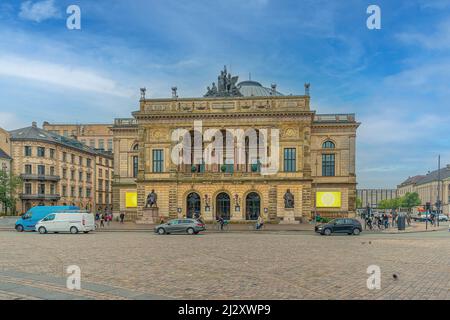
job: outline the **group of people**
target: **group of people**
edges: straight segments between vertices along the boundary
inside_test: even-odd
[[[372,230],[375,226],[379,229],[387,229],[392,226],[393,227],[397,226],[399,213],[394,209],[392,209],[390,215],[385,212],[381,214],[374,214],[370,208],[367,208],[365,212],[360,216],[365,222],[365,226]],[[408,226],[411,224],[411,218],[410,214],[406,214],[405,219]]]
[[[265,222],[264,221],[264,217],[263,219],[262,215],[259,215],[255,225],[255,229],[257,230],[261,230],[263,227]],[[222,216],[218,215],[216,217],[216,221],[220,226],[220,230],[224,230],[224,226],[227,222],[226,221]]]
[[[106,212],[102,213],[99,211],[97,211],[95,215],[95,222],[98,228],[102,228],[106,226],[105,225],[109,227],[113,219],[113,215],[111,212],[107,213]],[[121,212],[119,216],[119,220],[122,225],[124,223],[125,213],[123,212]]]

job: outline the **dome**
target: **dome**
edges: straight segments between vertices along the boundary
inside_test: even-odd
[[[253,96],[257,97],[276,96],[281,96],[283,95],[279,92],[270,88],[263,87],[259,82],[249,80],[247,81],[243,81],[238,84],[237,87],[238,88],[240,93],[245,97],[249,97]]]

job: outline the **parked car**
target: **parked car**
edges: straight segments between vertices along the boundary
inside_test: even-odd
[[[362,231],[362,225],[358,220],[350,218],[339,218],[330,221],[330,223],[320,224],[315,227],[315,232],[324,235],[330,235],[334,233],[346,233],[350,235],[359,235]]]
[[[445,222],[449,221],[449,217],[447,215],[443,214],[439,214],[439,218],[438,218],[440,222]]]
[[[202,231],[206,229],[203,223],[195,219],[174,219],[167,222],[168,223],[161,224],[155,227],[154,232],[161,235],[165,234],[178,233],[197,234]]]
[[[43,219],[36,224],[36,229],[39,233],[43,234],[51,232],[69,232],[73,234],[76,234],[80,232],[88,233],[89,232],[95,230],[95,220],[94,215],[89,213],[83,212],[72,212],[68,213],[53,213],[48,215]]]
[[[27,231],[36,231],[35,227],[37,223],[48,215],[52,213],[64,211],[73,211],[80,210],[80,208],[76,206],[35,206],[29,210],[20,218],[15,222],[15,228],[18,232]]]

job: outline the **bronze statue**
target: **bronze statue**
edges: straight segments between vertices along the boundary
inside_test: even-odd
[[[153,206],[157,207],[157,193],[156,195],[154,188],[150,194],[148,194],[146,202],[145,208],[152,208]]]
[[[237,87],[238,76],[232,77],[230,73],[228,73],[225,66],[223,71],[221,71],[218,77],[217,87],[213,81],[212,87],[207,87],[207,92],[203,97],[225,97],[242,96],[242,95]]]
[[[290,189],[287,189],[287,191],[284,196],[285,206],[285,208],[289,209],[294,208],[294,197],[290,191]]]

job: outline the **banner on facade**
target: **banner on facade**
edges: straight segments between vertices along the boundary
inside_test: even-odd
[[[316,192],[316,200],[317,208],[340,208],[341,206],[341,192]]]

